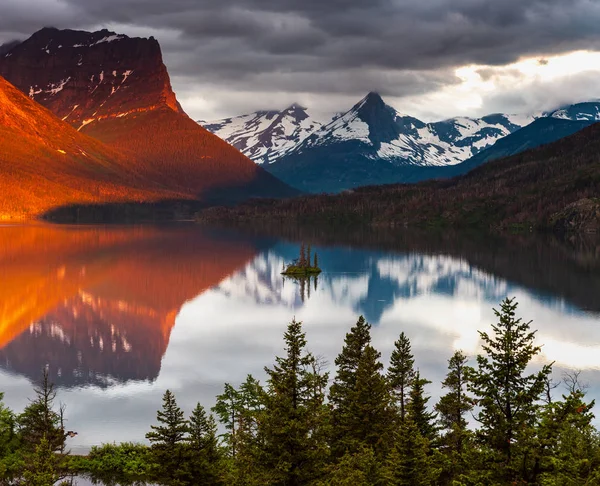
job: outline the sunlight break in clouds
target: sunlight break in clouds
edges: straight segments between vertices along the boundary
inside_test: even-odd
[[[442,118],[459,115],[470,116],[481,116],[495,112],[504,112],[530,115],[557,108],[562,104],[593,100],[600,97],[600,90],[597,83],[597,77],[600,73],[600,52],[578,51],[562,55],[540,58],[523,59],[515,63],[502,66],[470,65],[460,67],[455,70],[455,75],[459,82],[420,96],[394,99],[392,104],[401,106],[403,110],[428,119]],[[437,112],[423,111],[423,107],[438,107]],[[566,89],[570,85],[572,89]]]

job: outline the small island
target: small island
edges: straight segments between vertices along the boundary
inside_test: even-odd
[[[302,243],[300,250],[300,256],[290,264],[284,265],[283,268],[282,275],[293,277],[306,277],[315,275],[319,275],[322,271],[319,267],[318,262],[318,255],[315,251],[313,258],[311,255],[311,248],[309,244],[307,248]]]

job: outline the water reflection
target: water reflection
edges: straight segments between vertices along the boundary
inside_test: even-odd
[[[281,276],[282,264],[298,255],[299,242],[213,231],[194,227],[154,228],[63,228],[43,227],[0,228],[0,388],[10,406],[21,409],[42,366],[49,364],[53,379],[61,386],[60,399],[68,405],[69,426],[81,433],[72,443],[75,452],[104,441],[142,440],[167,387],[175,392],[182,407],[189,412],[198,400],[211,407],[224,382],[239,384],[249,372],[263,379],[264,368],[282,348],[281,333],[292,316],[305,322],[310,348],[332,364],[347,331],[361,313],[373,324],[373,340],[386,361],[400,331],[410,335],[421,374],[436,383],[429,390],[436,397],[450,354],[459,348],[472,355],[479,348],[478,330],[486,330],[494,319],[492,308],[507,295],[519,298],[521,315],[533,321],[544,350],[539,362],[556,361],[558,378],[562,369],[582,368],[593,398],[600,398],[600,271],[598,246],[531,240],[490,241],[405,238],[401,235],[381,242],[332,241],[309,236],[324,272],[310,282],[294,282]]]
[[[13,227],[0,230],[0,266],[2,273],[0,312],[0,363],[4,369],[37,379],[43,366],[48,365],[51,378],[60,386],[98,385],[102,387],[131,380],[153,380],[157,378],[177,314],[184,303],[222,280],[251,259],[256,250],[248,243],[179,228],[66,228],[43,226],[33,226],[20,229]]]

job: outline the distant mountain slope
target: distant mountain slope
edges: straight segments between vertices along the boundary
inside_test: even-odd
[[[442,166],[458,164],[531,121],[533,118],[502,115],[491,115],[480,119],[458,118],[435,123],[425,123],[413,117],[401,114],[385,103],[377,93],[371,93],[349,111],[318,130],[286,155],[268,167],[269,171],[291,185],[310,192],[334,192],[367,184],[383,184],[401,181],[407,172],[412,173],[415,166],[422,167]]]
[[[408,172],[404,175],[403,182],[414,182],[440,178],[448,178],[467,173],[475,168],[493,160],[511,156],[558,140],[573,134],[596,122],[584,120],[574,121],[560,118],[544,117],[536,120],[529,125],[499,140],[493,145],[460,164],[444,167],[432,167],[422,168]]]
[[[212,122],[199,121],[200,124],[210,131],[235,147],[258,164],[269,164],[280,158],[292,150],[308,136],[321,126],[320,122],[311,117],[305,108],[294,104],[282,111],[263,111]]]
[[[416,181],[461,174],[484,162],[554,141],[586,126],[585,122],[600,120],[600,102],[579,103],[534,116],[494,114],[479,118],[460,117],[427,124],[414,117],[402,114],[386,104],[377,93],[370,93],[348,112],[339,114],[326,125],[317,125],[313,132],[302,131],[302,136],[293,135],[277,138],[276,133],[299,133],[300,119],[308,123],[306,111],[295,106],[281,112],[262,112],[204,124],[207,128],[234,145],[259,164],[268,163],[265,168],[289,184],[309,192],[335,192],[360,186]],[[498,142],[532,123],[540,117],[559,121],[535,124],[527,131],[484,155],[480,155]],[[581,121],[572,125],[560,121]]]
[[[33,101],[0,77],[0,188],[0,221],[35,217],[52,208],[69,204],[132,201],[154,201],[167,198],[186,197],[182,194],[165,190],[144,178],[131,167],[128,160],[100,142],[79,132]]]
[[[15,40],[2,44],[0,44],[0,56],[2,56],[6,54],[20,43],[20,41]]]
[[[273,203],[269,206],[248,204],[230,209],[213,209],[202,213],[201,218],[206,221],[251,221],[257,225],[259,221],[300,223],[309,221],[311,225],[330,222],[401,226],[470,227],[498,230],[512,228],[554,228],[559,230],[600,231],[600,122],[556,142],[509,157],[489,162],[464,175],[449,180],[362,188],[336,195],[311,196]]]
[[[586,121],[600,121],[600,101],[591,101],[589,102],[583,102],[565,106],[557,110],[550,112],[544,113],[545,116],[562,119]]]
[[[163,61],[159,44],[155,39],[132,38],[109,31],[89,32],[44,28],[11,50],[0,61],[0,73],[24,92],[80,131],[111,145],[129,159],[132,169],[164,187],[203,200],[236,201],[251,196],[282,197],[298,193],[257,166],[235,149],[198,125],[183,112],[171,87],[169,76]]]

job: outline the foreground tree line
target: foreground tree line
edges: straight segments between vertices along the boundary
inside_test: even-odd
[[[460,350],[448,360],[448,373],[442,384],[444,395],[432,406],[426,389],[431,383],[418,371],[407,335],[399,334],[386,371],[371,341],[370,325],[361,317],[346,335],[342,351],[335,360],[336,372],[331,387],[324,363],[308,351],[301,322],[291,321],[284,336],[286,353],[265,370],[268,377],[265,386],[251,376],[237,389],[227,384],[212,410],[223,427],[219,436],[216,419],[199,404],[187,419],[170,390],[165,393],[161,410],[146,436],[151,445],[125,443],[93,448],[86,458],[66,455],[62,413],[53,411],[54,392],[46,380],[36,389],[37,399],[18,417],[4,407],[0,409],[0,470],[5,484],[49,485],[71,474],[84,474],[107,484],[132,484],[147,482],[170,485],[313,485],[317,486],[384,485],[593,485],[600,484],[600,436],[592,423],[594,401],[587,401],[576,374],[567,376],[565,393],[558,400],[553,396],[558,385],[551,380],[551,364],[533,373],[529,369],[532,359],[541,352],[529,323],[516,317],[517,302],[507,299],[501,305],[491,333],[480,332],[483,352],[472,366]]]

